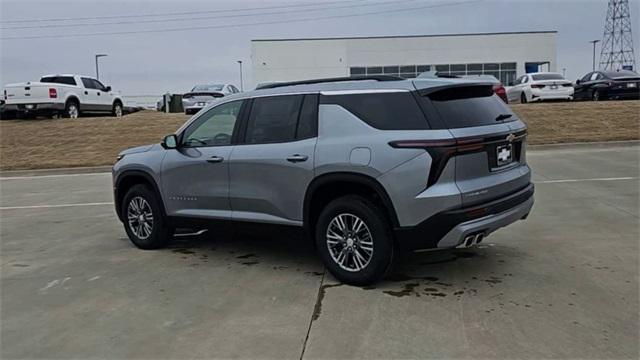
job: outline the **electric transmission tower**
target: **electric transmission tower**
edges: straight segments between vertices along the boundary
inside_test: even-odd
[[[635,57],[633,47],[629,2],[628,0],[609,0],[600,57],[600,68],[603,70],[618,70],[624,68],[631,68],[635,70]]]

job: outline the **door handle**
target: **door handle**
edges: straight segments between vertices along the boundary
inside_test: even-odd
[[[84,91],[84,94],[87,95],[88,95],[88,91]]]
[[[308,156],[304,155],[296,154],[287,158],[286,160],[293,163],[299,162],[303,162],[307,160],[308,158]]]
[[[217,156],[213,156],[205,161],[212,163],[219,163],[223,161],[224,159],[223,157]]]
[[[100,92],[97,92],[97,95],[100,96],[101,95]]]

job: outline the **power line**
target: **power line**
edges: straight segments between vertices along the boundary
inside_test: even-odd
[[[187,27],[149,30],[127,31],[120,31],[96,33],[84,33],[70,34],[48,35],[21,36],[5,37],[1,37],[0,40],[18,40],[35,39],[58,38],[88,37],[114,35],[155,33],[175,32],[212,29],[244,27],[249,26],[270,25],[322,20],[337,19],[374,15],[403,12],[423,10],[427,9],[454,6],[479,2],[484,0],[471,0],[467,1],[455,2],[399,9],[393,9],[353,14],[325,16],[284,20],[259,22],[238,24],[216,25],[207,26]]]
[[[195,11],[183,12],[159,13],[136,14],[124,15],[103,16],[87,17],[53,18],[6,20],[0,21],[0,23],[42,22],[68,21],[89,20],[116,19],[129,18],[152,17],[189,15],[198,15],[208,13],[223,13],[249,11],[278,9],[303,7],[320,5],[316,3],[303,3],[305,4],[294,3],[294,4],[271,6],[247,8],[228,9],[216,10]],[[340,0],[338,1],[326,1],[322,2],[322,5],[341,3],[361,2],[367,0]]]
[[[314,11],[323,11],[332,10],[385,5],[406,3],[420,0],[410,0],[390,1],[386,0],[382,1],[369,3],[327,7],[311,9],[304,9],[284,10],[251,14],[219,15],[215,16],[195,17],[191,17],[171,19],[163,19],[141,20],[97,23],[79,24],[53,24],[26,26],[0,27],[0,29],[5,30],[32,29],[47,28],[75,27],[94,26],[114,25],[158,23],[184,21],[205,20],[228,18],[236,18],[256,16],[261,16],[287,14]]]

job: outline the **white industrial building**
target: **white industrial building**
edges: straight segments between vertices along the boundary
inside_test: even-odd
[[[290,81],[318,78],[387,74],[410,78],[424,71],[435,71],[460,75],[491,74],[507,85],[522,74],[539,71],[556,71],[557,61],[556,53],[557,41],[557,31],[536,31],[532,32],[515,32],[401,36],[292,39],[264,39],[252,40],[252,55],[253,85],[269,82]]]

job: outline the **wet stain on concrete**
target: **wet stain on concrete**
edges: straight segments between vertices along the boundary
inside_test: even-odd
[[[248,262],[243,262],[240,264],[247,266],[253,266],[251,265],[259,264],[259,262],[257,261],[250,261]]]
[[[322,303],[324,298],[326,294],[326,290],[329,288],[342,286],[343,284],[339,283],[337,284],[332,284],[322,285],[319,289],[319,290],[314,309],[312,316],[312,322],[316,320],[320,317],[322,309]]]
[[[257,257],[257,255],[253,254],[248,254],[244,255],[241,255],[236,257],[236,258],[241,259],[247,259],[253,257]]]
[[[14,264],[11,266],[16,267],[28,267],[31,265],[25,264],[21,264],[17,263],[19,264]]]
[[[186,248],[176,248],[178,249],[173,249],[172,252],[177,253],[188,255],[195,254],[195,252]]]
[[[419,283],[408,283],[403,285],[403,289],[397,291],[389,290],[383,291],[383,293],[393,296],[398,297],[402,297],[411,295],[414,293],[414,289],[419,286]]]

